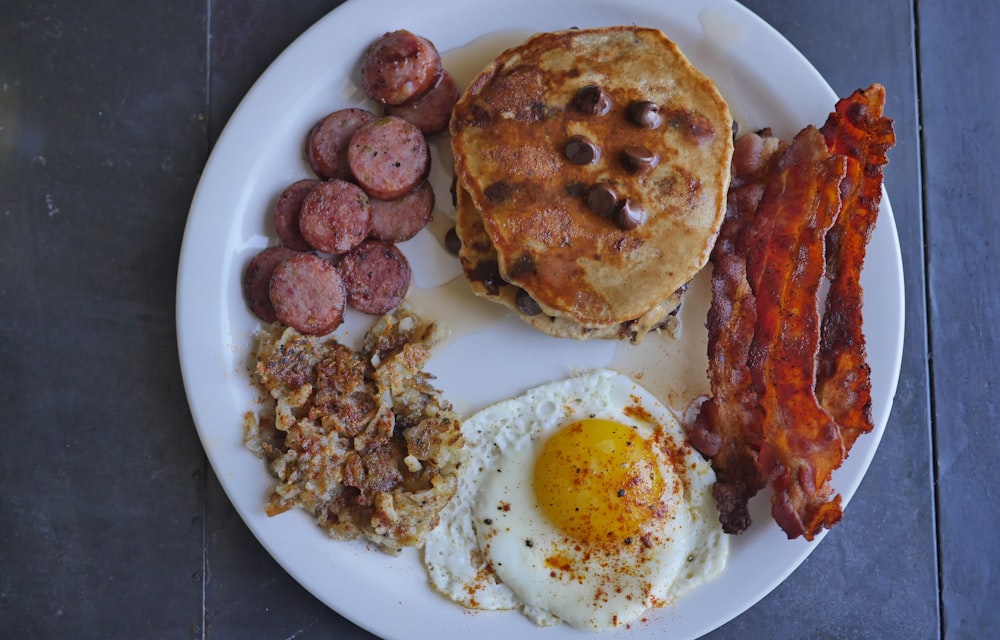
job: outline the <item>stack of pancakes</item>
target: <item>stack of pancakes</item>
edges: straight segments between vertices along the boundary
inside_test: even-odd
[[[724,215],[732,151],[732,117],[713,82],[691,65],[675,44],[656,29],[623,26],[539,34],[499,55],[471,84],[455,107],[450,127],[456,168],[457,232],[462,242],[460,260],[475,293],[509,306],[533,327],[559,337],[629,339],[636,343],[647,333],[667,324],[691,278],[707,261]],[[616,210],[595,205],[594,190],[618,199]],[[622,223],[620,210],[626,202],[632,220]],[[636,116],[636,107],[646,105],[646,114]],[[636,165],[636,152],[647,160]]]

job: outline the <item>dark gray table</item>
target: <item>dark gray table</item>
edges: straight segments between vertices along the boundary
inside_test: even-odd
[[[214,141],[237,103],[259,74],[296,36],[339,3],[331,0],[195,2],[12,0],[0,4],[0,418],[6,440],[0,467],[0,636],[7,638],[288,638],[369,637],[305,592],[259,546],[234,512],[204,458],[183,394],[174,331],[175,278],[181,237],[194,188]],[[721,638],[987,638],[1000,630],[1000,514],[994,465],[1000,450],[998,430],[997,227],[1000,73],[996,64],[1000,5],[985,0],[789,3],[782,0],[748,0],[747,5],[782,32],[811,60],[841,96],[877,80],[886,86],[898,138],[886,176],[902,246],[906,281],[906,336],[901,378],[883,443],[844,520],[790,578],[755,607],[709,636]]]

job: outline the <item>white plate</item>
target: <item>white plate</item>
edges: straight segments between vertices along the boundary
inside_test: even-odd
[[[807,123],[822,124],[837,97],[812,66],[779,34],[748,10],[728,0],[652,3],[647,0],[579,0],[572,2],[530,0],[472,3],[465,0],[435,0],[418,4],[405,0],[352,0],[325,17],[301,36],[262,75],[231,118],[208,161],[191,208],[180,259],[177,298],[178,345],[187,396],[206,454],[234,506],[261,543],[298,582],[343,616],[383,637],[565,638],[583,636],[566,626],[538,629],[514,612],[467,612],[431,592],[416,552],[392,558],[362,544],[333,542],[300,511],[268,519],[262,510],[271,482],[262,462],[243,447],[241,420],[255,398],[246,369],[256,323],[241,297],[240,279],[247,262],[261,247],[276,243],[268,214],[281,188],[310,173],[300,151],[308,128],[328,111],[365,102],[356,82],[360,57],[367,44],[385,31],[403,27],[430,38],[443,53],[446,66],[464,82],[504,46],[515,44],[531,31],[619,24],[655,25],[676,41],[698,67],[713,77],[743,127],[769,126],[786,139]],[[454,339],[437,349],[428,367],[461,415],[582,367],[611,366],[637,376],[643,385],[679,412],[696,393],[707,390],[703,327],[707,302],[705,273],[698,277],[683,310],[681,340],[650,338],[638,350],[604,342],[582,343],[545,337],[502,313],[495,305],[474,299],[458,276],[457,261],[442,249],[440,239],[450,224],[448,153],[440,142],[435,146],[432,179],[438,199],[435,223],[402,247],[414,267],[413,300],[423,311],[453,327]],[[604,634],[610,638],[696,638],[742,613],[780,583],[818,544],[787,540],[767,515],[766,495],[752,502],[755,525],[734,540],[728,569],[720,577],[628,629]],[[846,502],[854,494],[876,450],[888,418],[900,366],[903,331],[903,283],[898,239],[888,199],[884,199],[864,274],[866,331],[872,372],[875,432],[860,439],[833,480]],[[337,335],[347,342],[359,339],[370,319],[353,315]]]

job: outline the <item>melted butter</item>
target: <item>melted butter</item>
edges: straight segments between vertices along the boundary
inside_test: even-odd
[[[705,326],[710,299],[711,266],[707,266],[696,275],[684,297],[678,319],[678,325],[675,337],[651,334],[636,346],[626,342],[619,343],[613,357],[607,366],[613,369],[632,374],[640,372],[636,380],[654,394],[680,417],[692,401],[710,391],[707,375],[707,330]]]
[[[441,286],[421,289],[410,289],[407,299],[417,313],[424,319],[435,321],[448,330],[449,334],[442,344],[442,348],[457,339],[467,335],[484,331],[503,321],[511,312],[505,307],[474,294],[464,276],[460,275]]]
[[[477,75],[505,49],[518,45],[536,32],[531,30],[521,29],[513,29],[494,32],[477,38],[462,46],[451,49],[441,54],[443,65],[452,75],[463,92]]]

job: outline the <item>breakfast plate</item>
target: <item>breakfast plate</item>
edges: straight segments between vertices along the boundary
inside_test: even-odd
[[[807,124],[822,124],[838,97],[805,58],[778,33],[742,6],[728,0],[652,3],[641,0],[506,0],[502,3],[435,0],[417,5],[407,0],[350,0],[308,29],[266,70],[235,111],[210,156],[192,203],[179,263],[177,298],[178,348],[188,401],[205,453],[234,507],[267,551],[303,586],[340,614],[383,638],[445,637],[506,638],[514,635],[552,639],[583,636],[566,625],[540,629],[514,612],[468,612],[431,590],[416,550],[391,557],[363,543],[334,542],[304,513],[295,511],[269,518],[263,510],[272,482],[263,462],[244,446],[242,419],[259,401],[248,372],[258,323],[243,300],[240,283],[246,264],[260,249],[277,243],[269,215],[282,188],[312,174],[301,150],[308,129],[325,114],[346,106],[369,106],[359,87],[359,60],[368,43],[386,31],[404,28],[429,38],[442,53],[444,65],[462,85],[498,53],[536,31],[629,24],[659,27],[717,84],[743,131],[768,126],[786,140]],[[414,269],[409,300],[418,313],[443,324],[450,332],[426,366],[461,417],[535,386],[586,369],[609,367],[631,375],[679,416],[707,388],[704,321],[708,303],[708,270],[697,275],[682,309],[678,338],[652,336],[636,346],[600,341],[580,342],[541,335],[497,306],[472,296],[455,258],[444,249],[443,237],[452,224],[450,154],[446,138],[433,140],[431,181],[437,197],[434,221],[415,238],[399,245]],[[751,503],[754,525],[732,541],[729,563],[722,575],[630,627],[601,634],[617,638],[694,638],[719,627],[763,598],[798,566],[819,542],[789,541],[769,517],[766,494]],[[903,334],[903,281],[899,243],[888,197],[884,197],[863,275],[865,327],[872,373],[874,433],[861,437],[834,478],[834,487],[848,502],[862,480],[885,430],[900,368]],[[335,337],[356,345],[373,319],[351,312]]]

